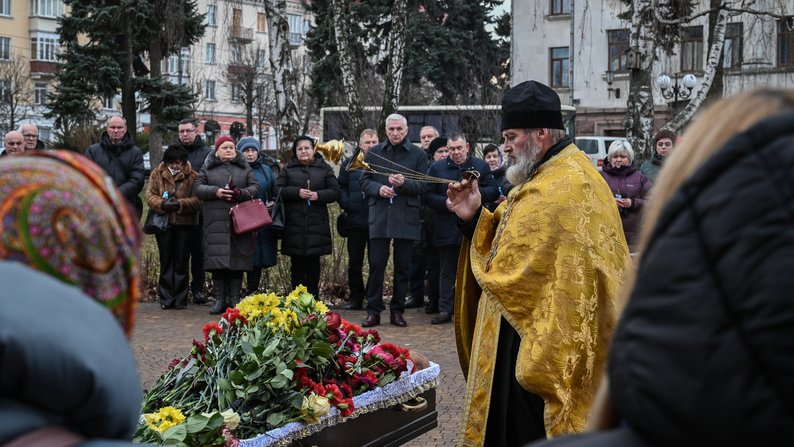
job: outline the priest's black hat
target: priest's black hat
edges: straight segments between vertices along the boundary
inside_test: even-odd
[[[429,157],[432,158],[437,150],[448,145],[448,139],[445,137],[437,137],[431,141],[428,147],[427,152]]]
[[[547,86],[535,81],[525,81],[505,91],[502,101],[502,108],[501,129],[528,129],[543,128],[564,129],[562,119],[560,98],[556,92]]]

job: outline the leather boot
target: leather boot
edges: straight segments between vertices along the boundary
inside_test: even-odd
[[[212,315],[216,315],[221,314],[226,311],[227,306],[227,302],[226,302],[228,294],[226,290],[225,283],[223,279],[213,279],[213,291],[215,298],[215,302],[211,308],[212,309],[208,312]]]
[[[235,307],[239,303],[241,299],[242,287],[242,277],[237,277],[235,278],[230,278],[228,281],[228,285],[231,290],[227,291],[227,296],[229,296],[229,300],[228,307]]]

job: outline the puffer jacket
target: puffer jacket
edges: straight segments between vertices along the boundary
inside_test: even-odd
[[[319,154],[315,154],[314,162],[310,165],[303,165],[294,158],[288,162],[279,174],[275,190],[280,191],[285,209],[285,227],[283,231],[281,248],[282,254],[290,256],[313,256],[330,254],[333,250],[327,205],[338,200],[340,195],[338,182],[330,165],[325,162]],[[307,180],[310,181],[310,189],[318,193],[318,200],[309,203],[299,197],[299,190],[307,188]]]
[[[241,189],[240,201],[249,200],[259,194],[259,187],[253,172],[241,153],[237,152],[236,158],[229,162],[223,162],[212,153],[208,157],[197,179],[194,191],[195,195],[203,202],[203,236],[205,263],[205,270],[225,270],[248,271],[252,269],[252,256],[254,252],[254,237],[249,233],[235,236],[231,228],[230,209],[236,204],[217,198],[216,192],[230,182]]]
[[[656,182],[657,177],[663,166],[665,159],[660,156],[654,149],[654,151],[651,159],[647,160],[641,164],[640,168],[640,172],[653,183]]]
[[[165,213],[160,206],[164,203],[163,193],[167,191],[170,197],[175,197],[180,205],[180,209],[170,213],[169,220],[170,225],[199,225],[199,211],[201,207],[201,201],[192,193],[198,176],[192,169],[190,162],[184,163],[181,170],[175,177],[163,162],[151,173],[147,188],[146,199],[149,208],[161,214]]]
[[[107,132],[103,132],[100,143],[91,145],[85,152],[85,156],[96,163],[105,170],[108,175],[112,178],[122,194],[130,203],[135,204],[139,194],[143,189],[146,178],[142,152],[134,143],[128,131],[118,144],[112,144]]]
[[[619,195],[623,198],[630,198],[633,204],[628,208],[619,208],[624,233],[628,244],[632,251],[636,245],[641,213],[646,199],[653,185],[642,173],[638,171],[634,163],[627,166],[615,167],[605,161],[601,174],[604,178],[615,196]]]
[[[347,158],[340,164],[341,167],[338,179],[340,190],[340,207],[348,214],[347,227],[350,229],[368,229],[368,210],[369,208],[366,196],[361,189],[359,183],[362,173],[359,169],[350,172],[343,168],[350,163],[351,159]]]
[[[277,252],[278,246],[277,239],[271,230],[267,227],[257,230],[256,248],[253,258],[253,267],[270,267],[277,264]],[[249,164],[259,185],[259,198],[266,203],[275,199],[275,184],[276,178],[270,167],[265,162],[264,157],[260,154],[255,162]]]

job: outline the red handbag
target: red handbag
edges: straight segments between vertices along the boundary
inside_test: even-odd
[[[248,201],[240,202],[230,209],[230,213],[233,233],[236,235],[252,232],[271,225],[272,221],[265,205],[261,199],[253,199]]]

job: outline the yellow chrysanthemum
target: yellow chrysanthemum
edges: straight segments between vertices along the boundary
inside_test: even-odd
[[[160,409],[158,412],[154,413],[145,414],[144,417],[148,427],[161,433],[170,428],[183,422],[186,418],[181,411],[172,406],[168,406]]]
[[[303,285],[299,285],[299,286],[295,288],[293,292],[297,293],[299,295],[304,294],[308,294],[308,289]]]
[[[321,301],[319,301],[319,300],[315,302],[314,307],[315,312],[316,312],[320,315],[325,315],[329,310],[327,306]]]

